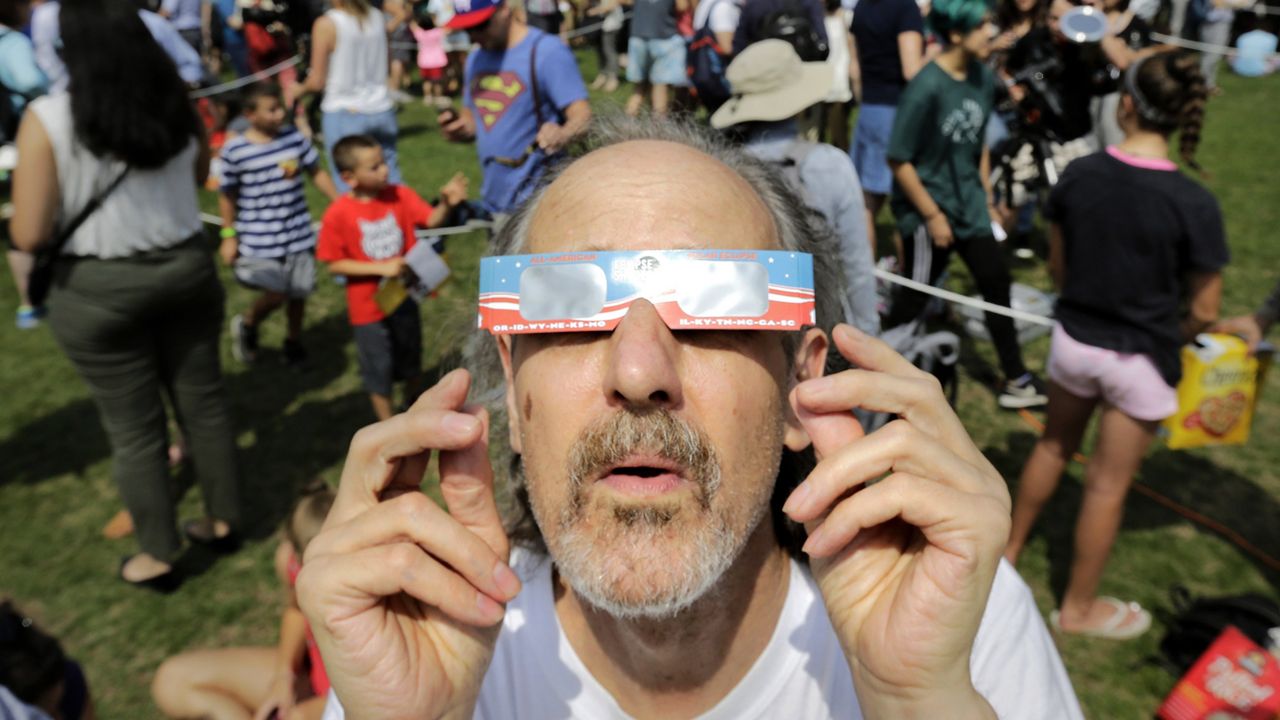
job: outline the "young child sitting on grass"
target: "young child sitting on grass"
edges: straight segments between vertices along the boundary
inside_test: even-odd
[[[280,305],[287,305],[287,338],[283,347],[286,364],[298,365],[306,358],[300,339],[306,299],[315,286],[314,234],[304,192],[303,173],[310,175],[317,188],[331,200],[338,196],[331,178],[320,168],[319,155],[309,140],[294,127],[285,125],[286,113],[280,90],[275,84],[264,83],[251,86],[244,92],[243,105],[249,128],[239,136],[227,140],[219,156],[220,211],[222,222],[220,254],[240,283],[263,292],[246,311],[231,318],[232,353],[238,361],[248,364],[257,360],[259,324]]]
[[[288,601],[281,618],[279,644],[275,647],[243,647],[189,651],[165,660],[158,669],[150,690],[155,703],[168,718],[244,718],[288,720],[321,718],[329,686],[320,654],[294,594],[294,585],[307,544],[317,535],[334,500],[334,492],[322,483],[305,492],[282,528],[284,538],[276,550],[274,561],[277,576],[288,591]]]
[[[435,209],[407,186],[388,183],[388,168],[377,140],[361,134],[340,139],[333,148],[334,162],[342,178],[352,189],[330,205],[323,218],[317,255],[333,275],[345,275],[349,318],[353,327],[361,376],[379,421],[392,417],[391,397],[393,381],[405,381],[405,403],[411,402],[421,390],[422,363],[421,322],[417,303],[409,297],[388,314],[375,299],[380,283],[386,278],[397,278],[409,273],[405,256],[415,245],[414,228],[444,226],[450,211],[466,199],[469,185],[460,172],[440,189],[441,201]]]

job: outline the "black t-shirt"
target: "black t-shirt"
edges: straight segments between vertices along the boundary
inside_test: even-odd
[[[1065,252],[1066,282],[1056,307],[1056,316],[1069,336],[1083,343],[1124,353],[1140,353],[1149,356],[1167,383],[1175,387],[1181,376],[1180,349],[1184,342],[1180,328],[1187,273],[1219,271],[1229,260],[1220,208],[1215,198],[1203,187],[1175,169],[1162,170],[1137,167],[1104,151],[1071,162],[1050,195],[1046,217],[1061,226]]]
[[[898,45],[898,37],[901,33],[915,31],[923,36],[924,22],[915,0],[860,0],[854,12],[851,28],[855,41],[862,78],[863,104],[896,105],[905,84]]]

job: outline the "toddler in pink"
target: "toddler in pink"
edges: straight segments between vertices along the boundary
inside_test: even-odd
[[[429,14],[423,13],[410,26],[418,47],[418,64],[423,83],[423,103],[430,106],[438,106],[441,100],[448,101],[443,92],[444,71],[447,65],[447,56],[444,45],[445,35],[444,29],[435,27]]]

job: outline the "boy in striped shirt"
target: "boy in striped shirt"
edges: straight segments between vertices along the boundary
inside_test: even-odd
[[[226,141],[219,156],[219,204],[222,221],[220,254],[241,284],[262,292],[246,311],[231,319],[232,351],[238,361],[249,364],[257,358],[259,324],[280,306],[286,306],[287,334],[283,349],[286,363],[294,366],[306,359],[300,340],[306,298],[315,287],[315,235],[304,192],[303,173],[310,176],[318,189],[331,201],[339,195],[329,175],[321,171],[318,154],[311,142],[294,127],[285,125],[286,111],[278,85],[264,83],[250,86],[243,95],[244,113],[250,127],[241,135]]]

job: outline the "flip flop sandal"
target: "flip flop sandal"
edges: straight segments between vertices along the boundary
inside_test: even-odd
[[[1115,611],[1107,621],[1096,627],[1072,631],[1066,631],[1061,627],[1059,610],[1050,612],[1049,623],[1054,632],[1117,640],[1126,640],[1135,638],[1146,632],[1151,624],[1151,615],[1136,602],[1125,602],[1111,596],[1100,596],[1097,600],[1113,607]]]

